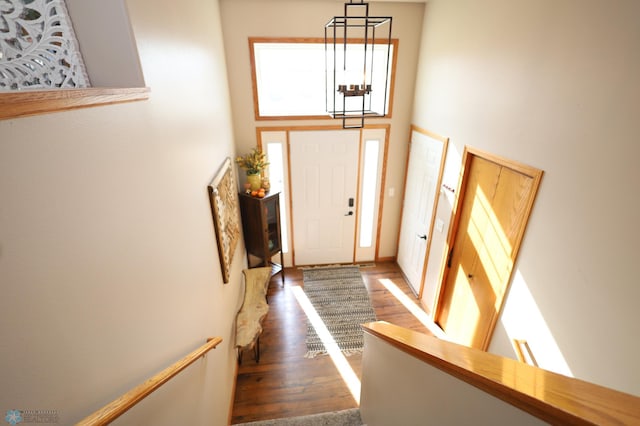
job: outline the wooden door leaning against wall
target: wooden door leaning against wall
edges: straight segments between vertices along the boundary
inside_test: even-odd
[[[467,147],[463,156],[463,172],[461,188],[449,243],[449,254],[441,288],[435,319],[451,339],[458,343],[484,350],[488,347],[510,282],[515,262],[542,175],[543,171]]]

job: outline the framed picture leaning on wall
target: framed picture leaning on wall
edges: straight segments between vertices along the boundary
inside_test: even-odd
[[[225,284],[230,281],[230,269],[234,254],[240,234],[240,225],[237,190],[233,175],[230,158],[226,158],[218,172],[208,187],[209,196],[215,230],[219,256],[223,278]]]

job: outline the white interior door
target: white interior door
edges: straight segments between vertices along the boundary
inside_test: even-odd
[[[290,131],[291,187],[294,261],[296,265],[343,263],[350,263],[354,261],[357,182],[360,130],[327,130],[323,131]]]
[[[440,171],[443,149],[443,142],[413,130],[408,165],[403,210],[397,257],[397,261],[413,290],[418,296],[421,292],[423,280],[428,241],[432,231],[431,226],[437,192],[439,188]]]

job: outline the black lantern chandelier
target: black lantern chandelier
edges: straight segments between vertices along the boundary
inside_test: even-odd
[[[336,16],[325,25],[325,53],[326,109],[331,117],[341,119],[343,128],[364,128],[364,118],[383,117],[387,114],[391,52],[391,35],[392,17],[369,17],[369,4],[363,1],[351,0],[344,4],[344,16]]]

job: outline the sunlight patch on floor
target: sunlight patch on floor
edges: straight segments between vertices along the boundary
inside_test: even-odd
[[[449,340],[446,335],[433,321],[430,315],[426,313],[423,309],[410,298],[395,284],[390,280],[385,278],[377,280],[402,304],[403,304],[408,311],[413,315],[432,333],[437,337],[444,340]]]
[[[360,405],[360,398],[361,382],[328,330],[326,326],[304,292],[302,288],[298,286],[293,286],[292,290],[295,297],[322,341],[327,351],[343,380],[347,386],[357,404]]]

